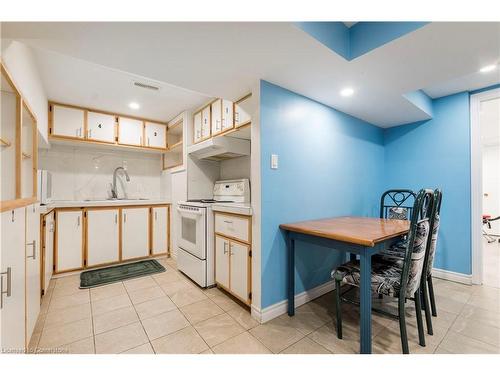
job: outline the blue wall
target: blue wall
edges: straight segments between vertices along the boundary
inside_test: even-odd
[[[384,161],[384,131],[375,126],[265,81],[261,81],[260,106],[261,158],[261,188],[262,200],[261,207],[262,309],[286,298],[286,248],[283,235],[278,224],[316,218],[344,215],[358,215],[373,216],[378,214],[378,200],[382,190]],[[318,247],[297,243],[296,294],[329,281],[330,270],[341,261],[341,254]],[[279,168],[275,170],[270,169],[271,154],[279,154]]]
[[[433,119],[417,123],[392,128],[385,130],[385,188],[402,187],[416,189],[423,187],[439,187],[443,190],[442,223],[434,267],[471,275],[470,173],[470,150],[469,93],[461,93],[433,100]]]

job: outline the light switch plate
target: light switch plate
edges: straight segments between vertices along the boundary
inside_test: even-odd
[[[278,169],[278,155],[276,154],[272,154],[271,157],[271,169]]]

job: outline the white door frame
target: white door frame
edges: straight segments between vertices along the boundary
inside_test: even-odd
[[[482,284],[483,280],[482,243],[482,151],[480,121],[480,103],[500,97],[500,88],[498,88],[471,95],[470,100],[470,129],[471,173],[471,234],[472,256],[472,284]]]

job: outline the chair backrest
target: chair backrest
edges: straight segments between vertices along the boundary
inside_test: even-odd
[[[434,197],[432,210],[430,220],[430,228],[432,228],[432,231],[428,238],[426,254],[425,267],[422,277],[428,277],[432,272],[433,264],[435,256],[438,235],[439,231],[440,221],[440,214],[442,197],[442,193],[440,189],[436,189],[434,192]]]
[[[424,269],[426,257],[426,249],[429,233],[431,208],[433,204],[434,196],[433,191],[429,189],[421,189],[415,199],[414,207],[413,206],[409,232],[407,238],[407,247],[401,277],[401,294],[407,297],[412,297],[416,290],[419,288],[422,274]]]
[[[412,190],[404,189],[396,189],[392,190],[389,190],[383,193],[380,204],[380,218],[408,220],[411,218],[416,196]]]

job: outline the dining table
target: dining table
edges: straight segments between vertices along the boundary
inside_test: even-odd
[[[287,277],[288,315],[292,317],[295,313],[295,242],[298,241],[318,245],[333,251],[338,251],[350,254],[351,259],[359,257],[360,271],[360,353],[370,355],[372,334],[371,323],[372,298],[371,287],[371,260],[372,256],[388,248],[397,241],[409,231],[409,221],[403,220],[368,217],[345,216],[281,224],[280,229],[285,232],[288,258]]]

